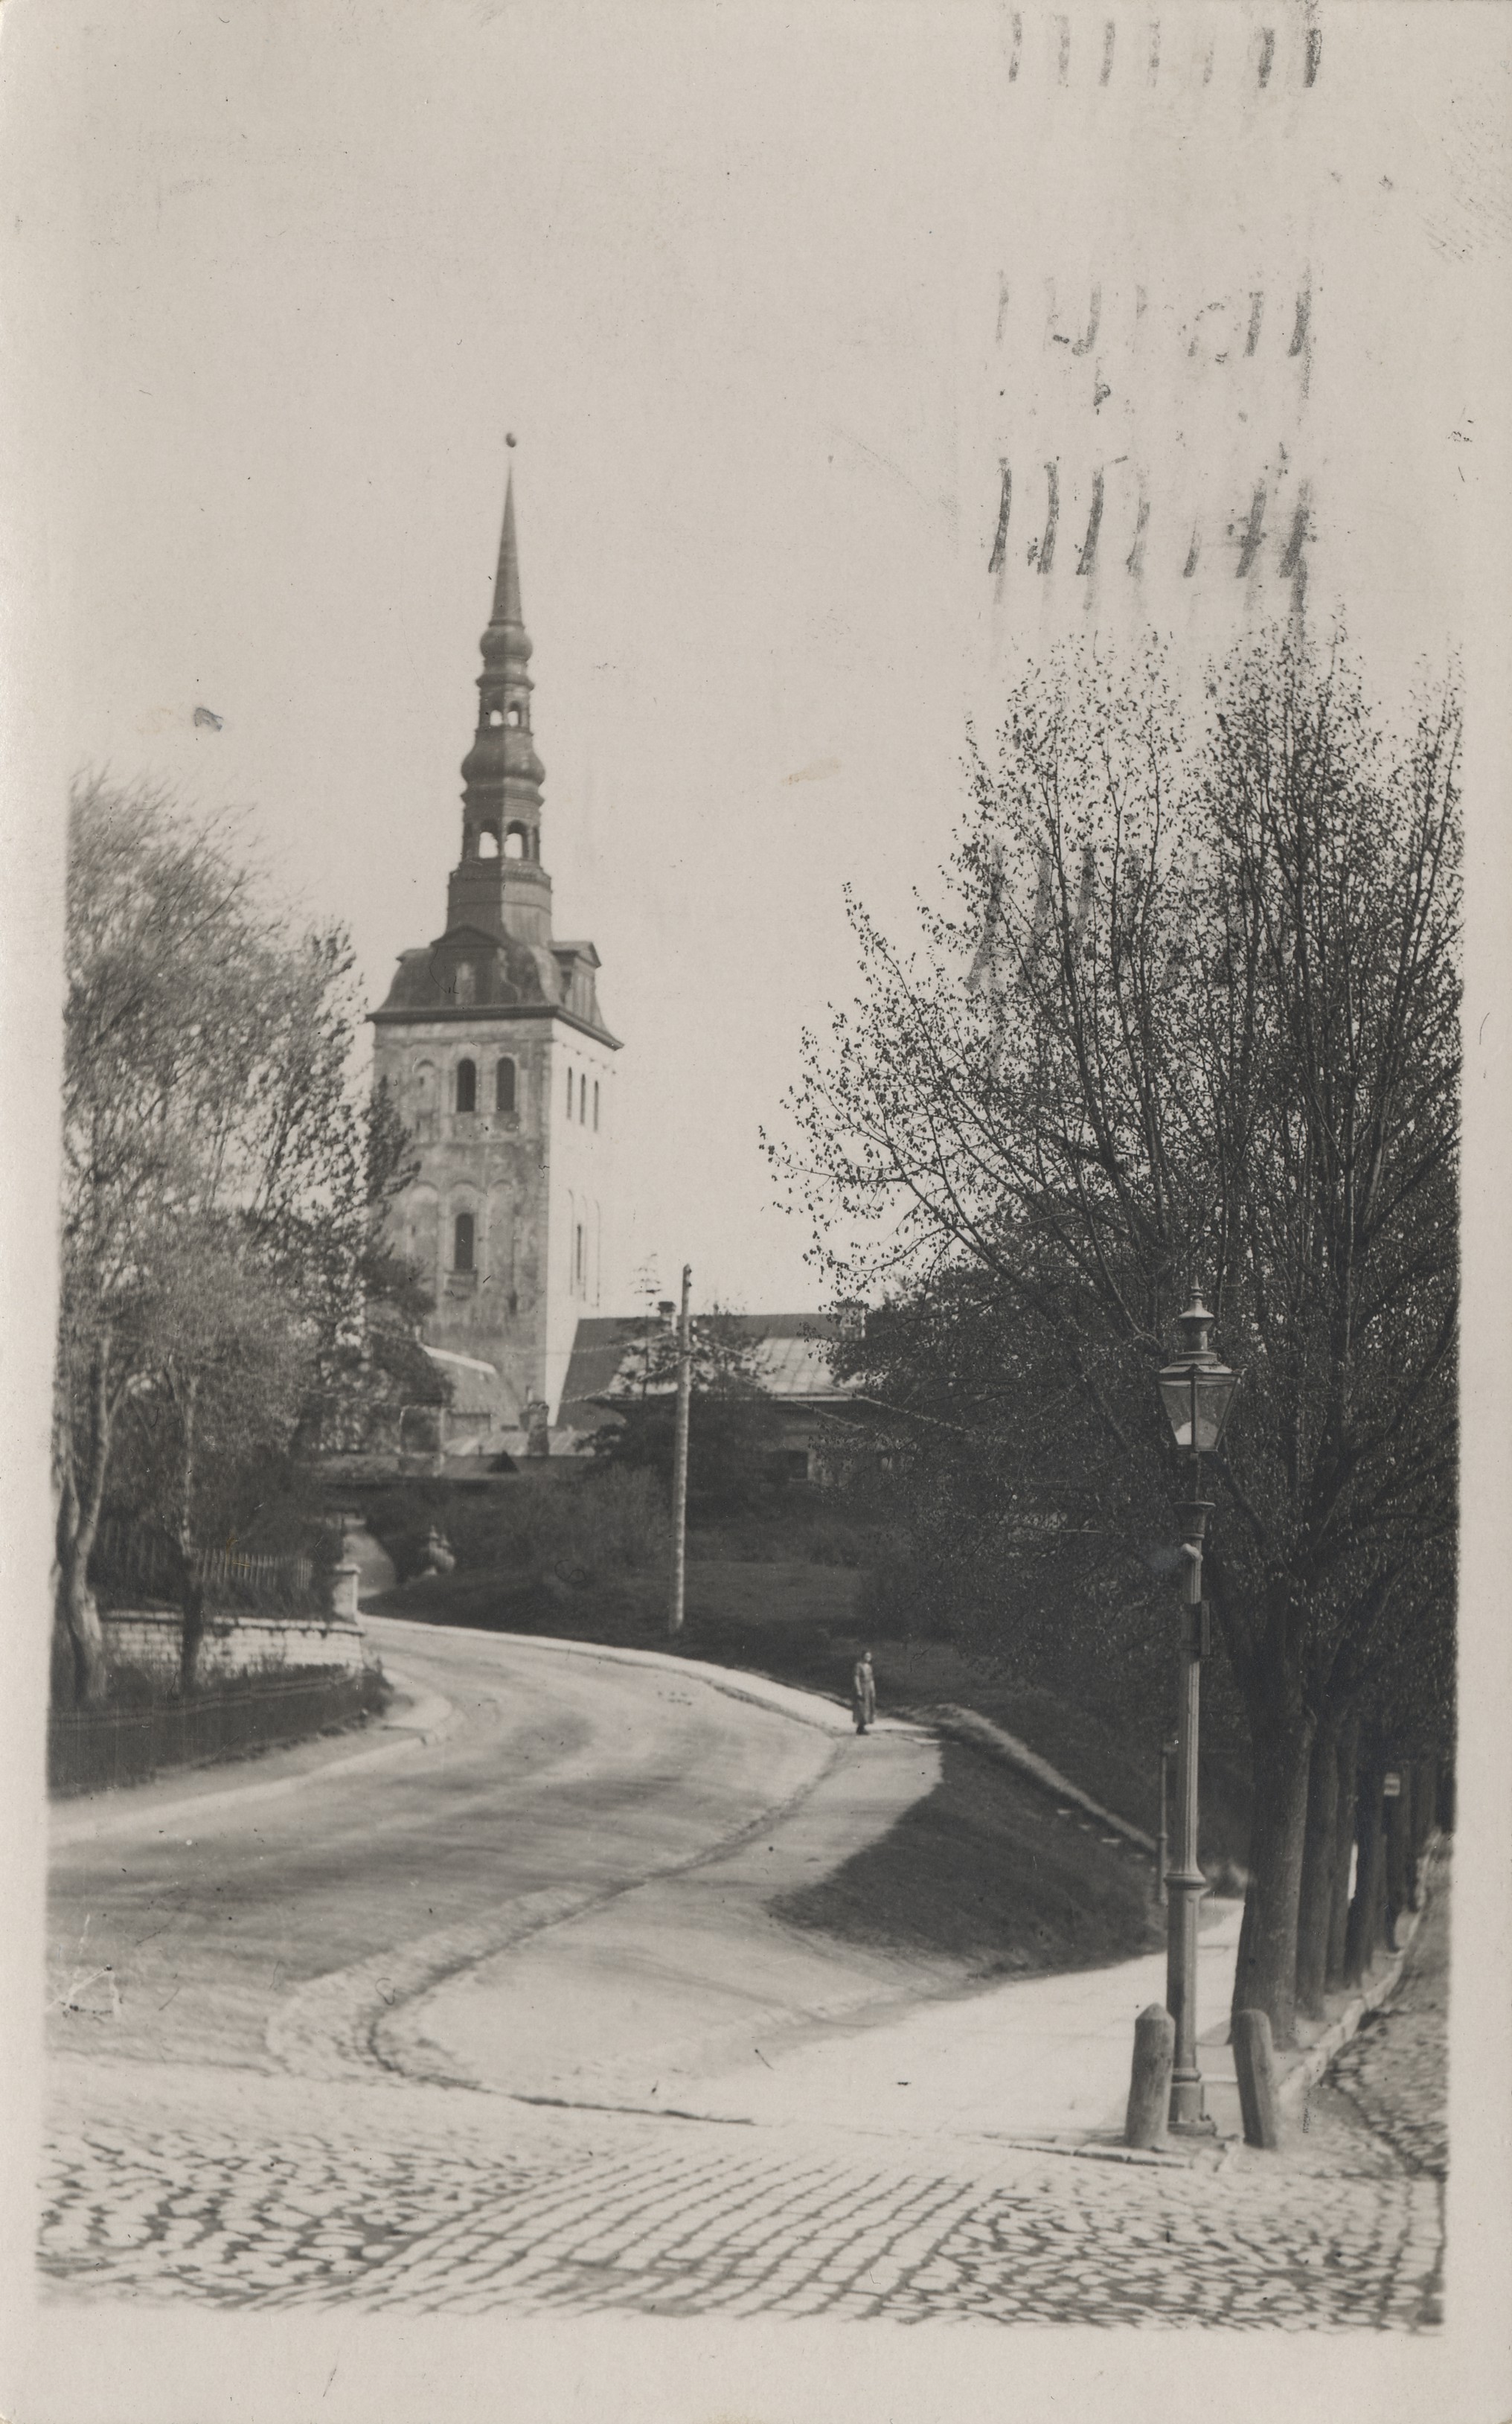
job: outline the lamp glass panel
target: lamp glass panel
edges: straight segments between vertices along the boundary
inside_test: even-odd
[[[1169,1367],[1158,1376],[1161,1396],[1178,1448],[1189,1449],[1192,1443],[1192,1405],[1190,1366]]]
[[[1205,1453],[1216,1447],[1221,1436],[1232,1403],[1237,1378],[1232,1370],[1221,1366],[1199,1374],[1197,1381],[1197,1427],[1199,1451]]]

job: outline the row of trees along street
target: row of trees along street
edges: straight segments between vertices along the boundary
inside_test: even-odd
[[[995,765],[977,750],[943,905],[922,909],[918,943],[900,952],[853,901],[862,991],[823,1037],[807,1036],[789,1141],[772,1150],[836,1296],[883,1295],[851,1368],[891,1428],[899,1507],[914,1546],[910,1581],[953,1628],[1101,1689],[1166,1663],[1176,1635],[1170,1448],[1154,1379],[1193,1286],[1214,1305],[1218,1348],[1244,1375],[1233,1420],[1203,1480],[1216,1504],[1203,1572],[1250,1755],[1253,1822],[1234,2006],[1265,2009],[1279,2044],[1373,1951],[1383,1766],[1445,1760],[1453,1748],[1460,860],[1456,696],[1444,688],[1393,722],[1347,655],[1273,636],[1213,671],[1190,710],[1158,649],[1124,667],[1071,652],[1030,674],[1010,698]]]
[[[437,1399],[444,1389],[416,1340],[425,1299],[383,1242],[384,1209],[407,1174],[406,1135],[388,1104],[358,1084],[352,1064],[359,1013],[347,938],[338,927],[309,932],[271,897],[231,828],[186,819],[161,791],[92,779],[77,785],[70,805],[60,1300],[54,1417],[56,1513],[55,1697],[85,1705],[103,1698],[108,1680],[90,1564],[104,1516],[166,1548],[184,1619],[183,1682],[191,1688],[203,1618],[202,1566],[206,1549],[332,1554],[305,1452],[320,1441],[357,1444],[388,1406]]]

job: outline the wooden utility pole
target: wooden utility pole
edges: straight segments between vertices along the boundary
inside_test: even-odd
[[[668,1634],[677,1635],[683,1628],[685,1604],[686,1516],[691,1382],[691,1266],[682,1269],[678,1335],[677,1378],[673,1480],[673,1584]]]

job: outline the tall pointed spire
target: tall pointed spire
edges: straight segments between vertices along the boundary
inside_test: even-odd
[[[540,864],[543,768],[532,740],[530,660],[533,652],[522,614],[512,467],[506,493],[490,620],[480,640],[479,709],[474,742],[461,768],[464,779],[462,856],[452,881],[451,921],[502,928],[533,944],[548,945],[550,937],[549,881]]]
[[[513,487],[512,465],[507,478],[503,522],[490,623],[491,627],[513,625],[523,630]],[[526,640],[526,654],[531,646]]]

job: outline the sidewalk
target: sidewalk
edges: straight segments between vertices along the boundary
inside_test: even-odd
[[[866,2132],[1074,2141],[1122,2133],[1137,2015],[1148,2004],[1165,2000],[1164,1953],[1106,1968],[1019,1981],[927,2005],[874,2027],[824,2034],[777,2053],[773,2069],[756,2062],[683,2083],[688,2102],[709,2116],[801,2129],[822,2123]],[[1241,1906],[1225,1902],[1200,1939],[1198,1993],[1202,2067],[1215,2082],[1211,2102],[1221,2131],[1238,2130],[1237,2098],[1225,2046]]]
[[[922,2005],[902,2018],[827,2031],[799,2044],[764,2049],[764,2059],[682,2081],[686,2102],[708,2117],[803,2129],[825,2124],[859,2132],[1058,2142],[1068,2149],[1112,2155],[1122,2150],[1137,2015],[1166,1997],[1164,1952],[1110,1967],[1020,1981]],[[1199,2060],[1214,2137],[1178,2140],[1167,2155],[1128,2157],[1138,2161],[1190,2161],[1225,2145],[1242,2145],[1242,2119],[1229,2027],[1234,1967],[1243,1906],[1237,1900],[1207,1903],[1198,1961]],[[1400,1948],[1354,1996],[1334,1998],[1326,2026],[1300,2025],[1298,2049],[1277,2056],[1281,2103],[1290,2129],[1308,2090],[1355,2034],[1364,2015],[1390,2000],[1397,1986],[1417,1921],[1403,1917]]]

